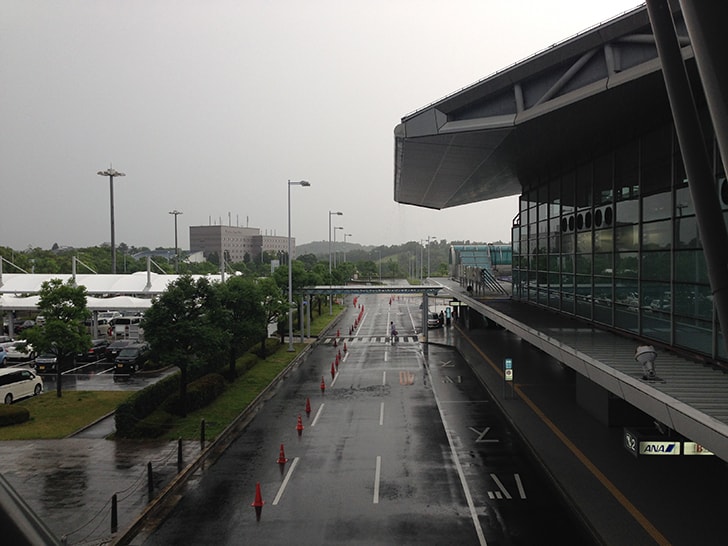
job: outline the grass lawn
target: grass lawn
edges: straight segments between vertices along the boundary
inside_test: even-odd
[[[229,384],[225,392],[212,403],[206,407],[188,414],[186,418],[175,417],[170,420],[168,414],[162,414],[160,409],[148,418],[153,421],[159,419],[166,419],[171,427],[162,438],[173,440],[181,438],[187,440],[200,439],[200,425],[203,418],[205,422],[207,441],[217,437],[284,368],[300,353],[304,345],[294,343],[295,353],[289,353],[286,345],[277,345],[269,347],[269,351],[278,350],[273,354],[269,354],[265,360],[261,360],[233,383]]]
[[[146,419],[151,421],[166,422],[170,428],[163,438],[174,440],[180,439],[199,440],[201,419],[206,419],[206,440],[212,440],[240,414],[247,406],[304,348],[305,344],[295,343],[297,336],[294,340],[294,352],[288,353],[288,342],[282,345],[274,337],[268,340],[266,347],[269,354],[265,360],[261,360],[227,387],[226,391],[211,404],[206,407],[191,413],[185,418],[173,417],[159,409]],[[16,403],[28,408],[31,416],[29,422],[0,428],[0,440],[54,439],[63,438],[115,410],[118,405],[132,395],[132,392],[105,391],[65,391],[60,399],[53,391]],[[344,305],[333,305],[333,315],[328,315],[327,310],[313,320],[311,331],[314,336],[324,330],[343,309]]]
[[[62,397],[58,398],[54,390],[16,403],[29,409],[30,413],[30,420],[24,423],[10,426],[0,427],[0,440],[52,439],[63,438],[105,415],[115,410],[118,405],[132,394],[131,392],[109,391],[64,391]]]

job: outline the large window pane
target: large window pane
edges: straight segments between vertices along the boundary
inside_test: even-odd
[[[627,225],[615,229],[615,246],[618,251],[623,251],[638,250],[638,232],[637,225]]]
[[[644,309],[659,314],[668,314],[672,309],[672,295],[669,283],[649,282],[641,282],[641,300]]]
[[[642,247],[647,250],[662,249],[670,249],[672,246],[672,220],[665,220],[643,224],[642,233]]]
[[[616,199],[632,199],[639,195],[639,180],[638,176],[639,154],[639,146],[637,141],[632,141],[626,143],[618,148],[615,153],[615,175],[614,180]]]
[[[636,278],[639,268],[638,257],[638,253],[634,252],[621,252],[616,254],[615,255],[615,276],[619,277]]]
[[[643,252],[641,261],[642,271],[642,279],[647,280],[656,280],[669,282],[671,279],[671,257],[670,252]]]
[[[613,176],[613,155],[609,154],[595,159],[594,164],[594,201],[596,205],[611,203],[613,200],[613,188],[612,184]]]
[[[612,229],[604,229],[602,230],[598,230],[594,232],[594,252],[600,252],[611,251],[613,248],[614,238]]]
[[[674,341],[676,345],[682,347],[709,355],[712,354],[712,332],[711,323],[707,321],[684,319],[676,317],[675,322],[675,334]]]
[[[695,216],[688,217],[678,217],[675,221],[675,228],[678,248],[702,248],[702,246],[699,235],[697,220]]]
[[[639,202],[636,200],[631,200],[627,201],[622,201],[616,204],[616,221],[617,225],[624,224],[636,224],[639,220]]]
[[[672,131],[668,124],[659,129],[642,137],[640,160],[641,171],[640,184],[643,195],[652,193],[671,188]]]
[[[576,234],[577,245],[576,250],[579,253],[586,253],[592,251],[592,234],[589,230],[589,232],[582,232]]]
[[[679,315],[700,318],[707,320],[711,320],[713,315],[713,304],[711,300],[711,290],[709,286],[705,285],[695,285],[675,284],[674,291],[675,295],[674,300],[674,312]]]
[[[708,284],[709,282],[705,260],[703,252],[699,250],[688,250],[684,251],[678,251],[674,253],[675,267],[675,280],[678,282],[686,282]]]
[[[609,253],[602,254],[594,254],[593,261],[593,270],[595,275],[612,275],[614,267],[613,260],[613,254]]]
[[[672,213],[672,209],[671,205],[672,197],[670,192],[664,192],[644,197],[642,202],[643,208],[643,221],[658,220],[667,218],[671,218]]]
[[[591,254],[577,254],[576,257],[576,274],[590,275],[592,272],[592,258]]]

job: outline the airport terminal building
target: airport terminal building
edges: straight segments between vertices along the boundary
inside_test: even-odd
[[[651,2],[579,34],[403,118],[395,130],[395,166],[394,197],[397,202],[438,209],[519,194],[512,227],[513,266],[512,302],[521,306],[536,307],[628,340],[631,344],[652,343],[662,353],[681,357],[677,367],[703,362],[717,372],[711,386],[691,384],[687,398],[670,394],[671,380],[653,386],[634,377],[619,365],[634,366],[633,355],[597,356],[585,365],[590,352],[582,347],[566,356],[554,338],[543,347],[610,395],[629,402],[680,433],[701,442],[728,459],[728,406],[714,409],[728,391],[714,388],[728,366],[728,356],[721,318],[728,316],[723,288],[728,284],[726,225],[728,221],[728,186],[723,162],[726,152],[728,48],[720,22],[725,22],[724,9],[718,5],[694,7],[662,0]],[[484,302],[481,313],[520,334],[515,322]],[[542,332],[531,336],[540,344],[549,334]]]

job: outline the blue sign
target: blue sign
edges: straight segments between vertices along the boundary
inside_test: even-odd
[[[505,368],[508,369],[512,369],[512,359],[510,358],[506,358],[505,361]]]

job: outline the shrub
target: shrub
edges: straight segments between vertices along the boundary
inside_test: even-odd
[[[159,406],[161,401],[165,400],[169,395],[179,389],[180,374],[176,373],[139,391],[130,397],[129,400],[119,405],[115,411],[116,434],[121,437],[132,437],[133,431],[138,423],[155,411]]]
[[[28,421],[30,418],[30,411],[25,407],[13,405],[0,405],[0,426],[7,426],[22,423]]]
[[[213,373],[204,376],[190,383],[187,389],[187,404],[186,411],[191,412],[206,406],[217,398],[225,389],[225,379],[221,374]],[[175,415],[182,415],[184,414],[179,393],[174,393],[168,397],[164,404],[165,411]]]

